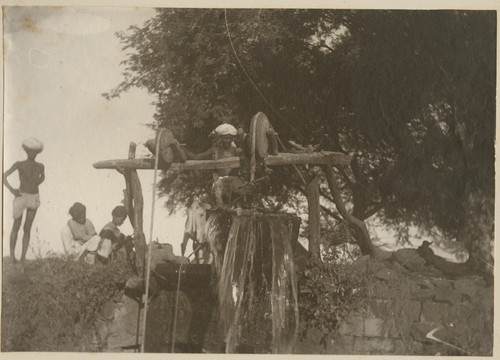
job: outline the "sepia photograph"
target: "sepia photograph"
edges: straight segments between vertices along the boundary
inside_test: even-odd
[[[394,9],[345,7],[263,6],[130,6],[2,5],[3,64],[1,354],[47,353],[105,353],[114,356],[127,353],[352,355],[494,357],[498,350],[494,345],[495,165],[497,96],[498,6]]]

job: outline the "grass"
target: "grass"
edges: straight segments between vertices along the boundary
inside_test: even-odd
[[[3,267],[1,345],[1,351],[99,351],[99,343],[94,328],[95,321],[104,304],[123,290],[125,282],[132,274],[126,264],[118,261],[105,266],[100,264],[90,265],[61,257],[51,257],[29,261],[22,264],[13,264],[4,258]]]

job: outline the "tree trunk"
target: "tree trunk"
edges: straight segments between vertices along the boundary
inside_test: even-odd
[[[309,251],[313,260],[320,260],[320,213],[319,192],[319,188],[320,178],[314,173],[312,180],[307,184],[306,189],[306,196],[308,203],[308,215],[309,237]]]
[[[469,253],[469,262],[472,269],[482,273],[492,273],[494,264],[494,196],[487,196],[486,192],[482,190],[476,190],[468,195],[464,202],[464,222],[460,228],[457,237],[457,241],[462,241]]]
[[[342,200],[333,168],[331,165],[325,165],[325,172],[329,188],[337,208],[342,217],[349,222],[354,231],[355,238],[363,255],[376,256],[376,249],[372,242],[365,223],[348,212]]]

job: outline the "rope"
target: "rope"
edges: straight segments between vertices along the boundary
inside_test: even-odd
[[[144,353],[146,334],[148,303],[149,287],[150,273],[151,251],[151,246],[153,235],[154,218],[155,206],[155,199],[157,183],[156,178],[157,178],[157,174],[159,158],[159,147],[162,135],[165,129],[161,129],[156,135],[155,144],[155,159],[153,179],[152,202],[151,212],[150,233],[148,247],[148,254],[146,268],[146,282],[144,300],[143,331],[141,349],[141,353]]]
[[[260,90],[253,80],[241,61],[235,49],[229,29],[227,18],[227,9],[224,9],[224,17],[226,29],[231,48],[236,59],[239,65],[246,76],[259,95],[270,108],[288,127],[294,131],[296,135],[300,135],[300,132],[292,125],[287,121],[283,117],[275,108]]]
[[[181,263],[179,267],[178,278],[177,283],[176,296],[174,308],[174,315],[172,333],[172,340],[171,353],[175,353],[175,348],[176,328],[177,324],[178,306],[180,290],[180,286],[181,278],[183,263]]]

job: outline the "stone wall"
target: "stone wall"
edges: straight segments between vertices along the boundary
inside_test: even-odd
[[[422,267],[421,272],[410,272],[395,261],[374,262],[364,258],[359,261],[359,266],[365,266],[373,279],[369,287],[367,306],[361,311],[352,313],[339,323],[335,332],[327,334],[318,329],[310,329],[296,346],[296,352],[306,354],[356,354],[360,355],[375,354],[408,355],[464,355],[491,356],[493,349],[493,287],[488,287],[482,277],[472,276],[456,279],[444,279],[434,269]],[[322,339],[322,345],[318,348],[318,339]],[[433,334],[429,334],[432,330],[436,330]]]
[[[425,261],[412,250],[405,250],[397,253],[388,261],[374,261],[365,256],[359,259],[354,265],[361,268],[369,281],[365,305],[361,310],[351,313],[338,323],[334,332],[326,332],[320,329],[308,329],[295,346],[295,354],[409,355],[444,355],[455,356],[462,355],[491,356],[493,349],[493,287],[487,285],[483,278],[474,276],[452,279],[445,278],[435,269],[425,265]],[[218,322],[219,315],[214,294],[203,287],[180,293],[177,317],[175,352],[196,352],[219,353],[224,352],[224,338]],[[110,302],[103,310],[101,319],[96,326],[103,350],[113,352],[136,351],[141,338],[138,321],[142,324],[142,312],[133,296],[123,294]],[[148,312],[146,352],[171,352],[175,295],[175,291],[153,286],[151,302]],[[303,319],[300,332],[307,327]]]

